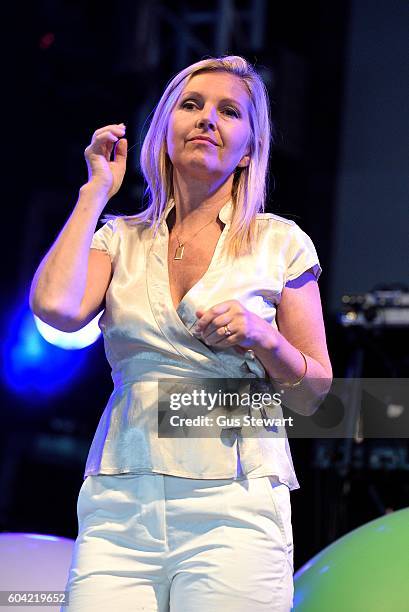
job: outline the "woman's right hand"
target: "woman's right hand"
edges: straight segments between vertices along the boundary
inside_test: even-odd
[[[97,187],[99,193],[109,200],[113,196],[117,193],[121,186],[126,171],[127,143],[126,139],[122,138],[125,134],[126,128],[123,123],[105,126],[99,129],[94,132],[90,145],[86,148],[84,154],[88,169],[88,183]],[[110,161],[113,148],[114,150],[114,160]]]

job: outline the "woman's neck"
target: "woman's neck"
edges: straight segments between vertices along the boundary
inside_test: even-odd
[[[202,180],[194,179],[190,177],[182,177],[175,172],[174,183],[175,217],[174,225],[181,228],[193,227],[202,222],[210,221],[214,217],[215,222],[221,209],[231,197],[232,183],[232,177],[220,185],[212,183],[206,183]]]

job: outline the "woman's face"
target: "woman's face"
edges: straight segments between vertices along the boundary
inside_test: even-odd
[[[192,77],[187,84],[170,116],[167,133],[167,150],[173,166],[180,174],[208,180],[223,181],[234,172],[237,167],[243,167],[249,164],[249,146],[251,132],[249,118],[250,99],[245,86],[239,78],[226,72],[204,72]]]

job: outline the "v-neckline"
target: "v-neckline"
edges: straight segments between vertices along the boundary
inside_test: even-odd
[[[208,267],[203,274],[181,298],[177,306],[174,305],[171,290],[169,268],[169,229],[165,218],[164,224],[166,235],[166,265],[167,285],[167,289],[170,305],[171,303],[173,309],[179,317],[179,311],[188,297],[197,287],[201,283],[205,280],[212,270],[214,266],[219,259],[222,246],[226,232],[229,224],[226,222],[216,244],[215,248]]]
[[[152,313],[162,334],[177,353],[190,361],[192,357],[192,351],[199,353],[205,358],[212,362],[216,359],[220,366],[220,372],[227,372],[234,375],[234,368],[230,368],[229,359],[207,344],[193,333],[192,330],[197,321],[195,306],[202,306],[203,303],[193,304],[192,293],[196,291],[201,283],[207,283],[210,276],[220,264],[223,253],[223,248],[231,223],[231,211],[223,207],[219,213],[219,218],[225,225],[220,235],[208,267],[204,274],[186,293],[175,308],[170,289],[168,262],[169,240],[169,233],[166,218],[160,223],[157,236],[151,242],[147,264],[146,278],[148,295]],[[227,271],[223,268],[219,273],[223,274]]]

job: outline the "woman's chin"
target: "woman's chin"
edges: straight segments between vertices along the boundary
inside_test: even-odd
[[[225,174],[219,166],[213,163],[210,163],[205,160],[196,160],[192,160],[188,163],[178,167],[178,172],[183,176],[189,176],[189,177],[204,181],[215,180],[219,181]]]

